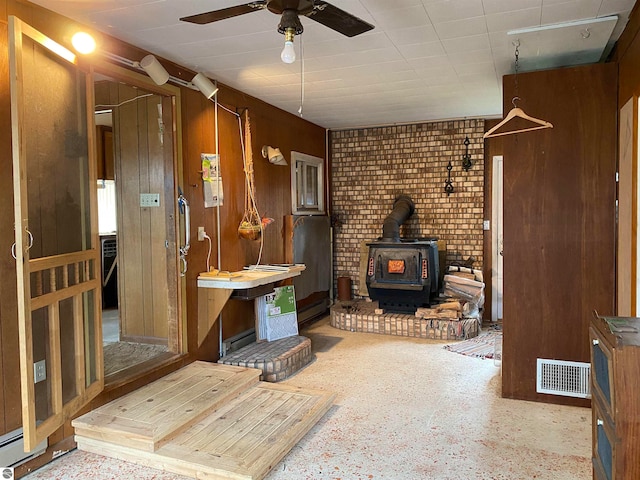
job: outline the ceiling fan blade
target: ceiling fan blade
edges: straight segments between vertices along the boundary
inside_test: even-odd
[[[351,37],[364,33],[374,28],[374,26],[353,15],[326,2],[322,1],[314,1],[314,10],[307,15],[311,19],[346,36]]]
[[[254,1],[243,5],[239,5],[222,9],[184,17],[179,19],[182,21],[198,24],[206,24],[225,19],[253,12],[265,8],[267,4],[266,0],[262,1]]]

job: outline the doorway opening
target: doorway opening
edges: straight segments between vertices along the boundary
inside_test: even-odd
[[[492,297],[491,320],[495,323],[503,320],[503,241],[503,156],[494,156],[492,168],[492,220],[493,224],[492,233]]]
[[[103,74],[95,74],[94,80],[96,139],[98,219],[101,251],[102,283],[102,316],[104,367],[106,381],[155,364],[180,352],[177,326],[179,297],[176,239],[175,202],[176,173],[172,133],[173,111],[171,97]]]

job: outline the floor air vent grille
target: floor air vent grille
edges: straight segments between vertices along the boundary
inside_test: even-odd
[[[540,393],[583,398],[590,398],[590,364],[588,363],[557,360],[541,359],[537,359],[537,392]]]

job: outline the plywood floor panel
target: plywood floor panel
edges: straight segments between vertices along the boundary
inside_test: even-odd
[[[334,397],[332,393],[263,382],[259,382],[186,428],[155,451],[133,447],[129,442],[119,442],[115,435],[106,440],[94,437],[86,437],[76,430],[76,440],[80,449],[129,461],[200,479],[232,479],[255,480],[263,478],[315,424],[331,407]],[[210,364],[215,368],[223,365]]]
[[[243,392],[249,387],[258,383],[261,370],[202,362],[195,362],[175,372],[76,419],[72,423],[78,435],[114,442],[149,451],[154,451],[176,434],[192,425],[204,416]]]
[[[300,395],[296,395],[280,403],[276,409],[270,414],[265,416],[253,425],[250,421],[243,426],[243,436],[235,438],[233,442],[228,442],[223,454],[241,458],[245,462],[252,463],[252,453],[260,449],[261,443],[267,443],[278,440],[277,435],[282,432],[283,427],[290,425],[292,419],[296,420],[304,416],[304,413],[300,414],[301,409],[309,402],[314,403],[315,398],[306,396],[302,399]]]
[[[236,440],[246,434],[247,424],[253,425],[279,407],[284,399],[278,398],[274,392],[266,395],[260,395],[261,391],[254,389],[242,396],[241,411],[235,411],[224,408],[220,410],[220,417],[214,422],[210,422],[210,418],[206,418],[202,421],[207,422],[202,432],[197,433],[190,431],[184,433],[193,434],[184,444],[198,449],[209,449],[209,445],[216,445],[216,453],[224,454],[225,445],[232,445]]]

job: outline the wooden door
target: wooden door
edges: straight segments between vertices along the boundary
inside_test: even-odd
[[[119,307],[120,311],[122,341],[167,345],[170,351],[177,352],[177,339],[168,337],[171,319],[177,315],[178,280],[175,215],[176,196],[175,169],[171,129],[163,127],[167,113],[171,112],[171,97],[121,82],[110,82],[110,103],[120,106],[113,111],[113,126],[117,213]],[[157,203],[143,205],[140,199],[144,195],[156,195]]]
[[[613,312],[615,307],[615,226],[616,204],[617,68],[615,64],[595,64],[583,66],[518,74],[518,90],[512,75],[504,78],[504,107],[507,112],[515,95],[521,98],[518,106],[530,115],[552,122],[554,128],[503,137],[504,159],[504,317],[502,376],[503,396],[517,399],[588,406],[589,400],[536,392],[537,359],[589,362],[588,325],[594,309],[603,314]]]
[[[73,54],[15,17],[9,17],[15,232],[15,243],[13,251],[17,264],[19,336],[22,408],[25,449],[30,450],[56,430],[103,389],[102,342],[100,315],[100,266],[97,246],[96,181],[93,127],[89,128],[89,112],[93,112],[92,87],[89,74],[79,69]]]

